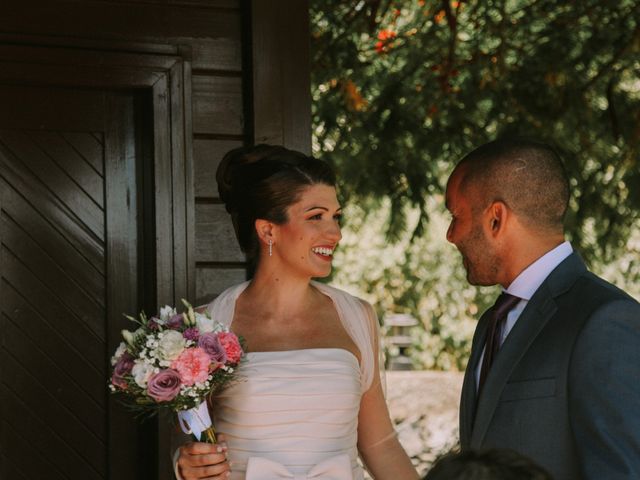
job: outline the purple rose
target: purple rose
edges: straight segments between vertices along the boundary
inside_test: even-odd
[[[179,373],[173,369],[165,369],[150,377],[147,384],[147,394],[157,402],[170,401],[176,397],[181,388],[181,381]]]
[[[167,328],[175,330],[177,330],[182,327],[184,321],[183,316],[182,314],[178,314],[173,316],[168,320],[166,324]]]
[[[150,331],[158,331],[160,327],[160,325],[157,317],[152,317],[149,321],[147,325]]]
[[[207,353],[213,360],[222,364],[226,363],[227,359],[226,352],[224,348],[219,339],[217,334],[209,332],[201,335],[198,342],[198,346],[207,352]]]
[[[113,373],[111,381],[113,385],[117,386],[123,389],[127,388],[127,383],[124,378],[124,377],[130,373],[134,365],[134,357],[130,354],[128,352],[124,352],[119,358],[115,364]]]

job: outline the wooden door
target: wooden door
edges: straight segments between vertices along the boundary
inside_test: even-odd
[[[0,479],[57,479],[152,478],[139,456],[141,440],[133,419],[115,406],[107,391],[109,358],[117,344],[119,332],[123,325],[122,312],[136,312],[141,303],[138,293],[140,265],[138,252],[140,205],[140,145],[136,146],[135,110],[136,100],[134,92],[0,85]]]

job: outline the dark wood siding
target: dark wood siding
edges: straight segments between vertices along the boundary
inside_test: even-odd
[[[133,114],[133,92],[116,94],[101,90],[70,90],[63,88],[0,85],[0,103],[4,108],[0,120],[0,366],[0,443],[3,447],[0,471],[2,478],[106,478],[112,469],[109,444],[115,440],[135,439],[135,426],[127,419],[122,424],[121,437],[115,436],[109,423],[111,404],[104,389],[109,367],[104,354],[113,347],[109,332],[119,327],[111,323],[109,309],[130,309],[136,303],[112,301],[107,288],[118,270],[128,272],[119,278],[121,289],[136,297],[136,236],[117,247],[125,256],[112,268],[107,268],[110,251],[109,243],[119,234],[112,222],[107,226],[110,215],[135,224],[135,204],[130,210],[118,195],[109,195],[110,184],[132,186],[135,196],[135,181],[128,174],[135,156],[123,155],[124,162],[116,162],[112,155],[115,150],[126,149],[112,125],[125,123]]]
[[[4,169],[0,179],[0,238],[2,267],[0,289],[1,324],[0,393],[0,477],[17,478],[98,478],[171,478],[167,427],[162,422],[135,429],[132,419],[105,394],[108,359],[118,342],[120,329],[129,326],[120,314],[176,302],[184,296],[199,304],[210,300],[228,286],[246,278],[246,265],[217,192],[214,173],[223,154],[230,149],[251,142],[281,143],[303,151],[310,151],[307,0],[8,0],[0,3],[0,88],[6,88],[0,102],[2,117],[11,120],[1,139],[7,152],[27,152],[29,168],[20,162],[25,175],[14,175],[15,167]],[[44,451],[37,460],[18,467],[14,460],[30,450]],[[23,335],[20,328],[26,320],[34,322],[35,335]],[[14,423],[14,412],[30,413],[21,427]],[[30,98],[38,109],[6,98]],[[36,110],[42,121],[37,125],[30,123]],[[126,158],[134,162],[127,167],[117,161]],[[57,88],[55,95],[38,88]],[[32,395],[45,400],[37,407]],[[78,366],[70,370],[63,367],[70,362]],[[46,361],[46,370],[37,370]]]
[[[242,18],[250,24],[244,46],[243,92],[245,117],[243,126],[244,139],[249,142],[279,144],[307,153],[311,152],[309,44],[308,0],[282,0],[274,1],[252,0],[243,3],[246,15]],[[196,203],[196,296],[200,304],[210,300],[226,287],[244,279],[246,270],[244,258],[237,245],[231,223],[218,197],[214,174],[221,156],[231,148],[241,145],[243,137],[232,132],[240,126],[233,123],[233,116],[225,120],[225,125],[218,126],[220,116],[213,111],[218,107],[209,104],[200,114],[195,128],[194,157]],[[208,88],[216,92],[226,92],[225,99],[239,91],[240,84],[229,78],[225,81],[210,78],[200,80],[193,90]],[[220,93],[212,93],[212,98]]]
[[[0,41],[39,44],[69,45],[77,47],[160,53],[178,51],[188,56],[191,66],[191,98],[193,141],[193,199],[198,206],[203,198],[205,203],[217,196],[214,174],[221,155],[229,149],[251,140],[246,138],[243,97],[242,23],[251,8],[248,2],[237,0],[212,0],[64,1],[36,2],[28,1],[5,1],[0,8]],[[227,285],[245,279],[244,269],[235,256],[230,267],[212,258],[196,255],[195,286],[191,293],[198,303],[212,298]],[[196,226],[191,242],[202,244],[208,242],[199,226],[224,223],[224,218],[208,218],[208,209],[197,209],[189,214]],[[233,250],[233,245],[217,244],[218,251]],[[216,275],[211,269],[222,269],[219,279],[211,281]]]

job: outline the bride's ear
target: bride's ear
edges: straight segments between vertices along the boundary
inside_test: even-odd
[[[257,234],[259,238],[263,244],[268,244],[270,239],[273,242],[275,242],[275,237],[274,235],[275,231],[275,227],[273,223],[263,219],[256,219],[255,223],[255,227]]]

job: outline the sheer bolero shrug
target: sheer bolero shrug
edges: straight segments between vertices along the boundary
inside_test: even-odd
[[[331,298],[341,321],[346,331],[350,336],[358,348],[361,356],[360,365],[362,393],[369,389],[378,374],[376,366],[376,357],[379,353],[378,342],[378,323],[376,315],[372,307],[367,303],[341,290],[312,280],[311,284],[321,292]],[[229,288],[225,291],[206,307],[213,319],[220,322],[230,328],[233,318],[237,299],[249,284],[248,281]]]

